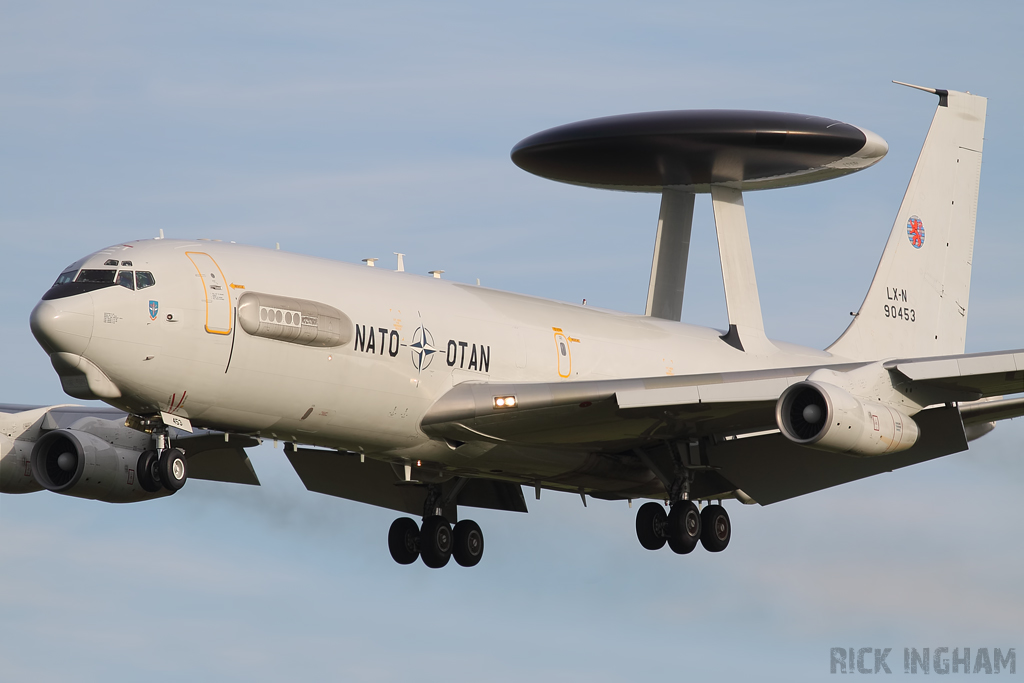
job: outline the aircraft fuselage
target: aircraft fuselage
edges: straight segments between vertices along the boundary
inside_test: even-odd
[[[211,241],[146,240],[108,248],[79,261],[72,269],[98,270],[151,272],[156,284],[139,290],[113,284],[79,293],[43,300],[32,314],[33,330],[47,351],[77,354],[96,366],[121,396],[97,396],[133,414],[163,411],[187,417],[199,426],[306,444],[364,452],[384,459],[421,458],[444,463],[452,450],[420,429],[421,418],[436,399],[460,382],[550,382],[673,375],[836,363],[826,352],[777,342],[778,352],[764,357],[741,352],[723,341],[718,330],[492,290],[488,288],[255,247]],[[313,346],[247,333],[239,322],[238,301],[248,292],[272,301],[281,297],[332,306],[351,320],[350,339],[337,346]]]

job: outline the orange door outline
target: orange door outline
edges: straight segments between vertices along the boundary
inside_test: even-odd
[[[560,377],[567,378],[571,375],[571,350],[569,340],[560,328],[552,328],[554,331],[554,339],[556,348],[557,360],[557,370]]]
[[[204,252],[184,252],[195,268],[202,282],[206,306],[205,330],[210,334],[230,335],[232,328],[232,306],[230,288],[220,267],[210,255]],[[209,272],[209,276],[205,275],[201,263]],[[213,318],[211,321],[211,309],[213,309]],[[217,281],[218,273],[221,280]]]

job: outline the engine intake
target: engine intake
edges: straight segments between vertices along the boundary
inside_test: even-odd
[[[919,428],[911,418],[887,406],[867,404],[839,387],[823,382],[805,381],[790,386],[780,397],[776,406],[776,420],[780,430],[785,437],[798,444],[825,451],[866,456],[879,455],[907,450],[913,446],[919,437]]]
[[[172,493],[165,489],[153,492],[142,489],[135,472],[140,454],[133,450],[115,447],[93,434],[72,429],[51,430],[36,442],[31,454],[31,469],[34,480],[47,490],[66,495],[109,502],[130,502],[155,498]]]

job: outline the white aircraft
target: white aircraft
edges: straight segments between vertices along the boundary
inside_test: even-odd
[[[1024,398],[1001,398],[1024,390],[1024,350],[964,354],[986,99],[967,93],[921,88],[938,96],[939,105],[865,302],[841,337],[825,351],[769,340],[764,333],[741,193],[826,179],[868,167],[884,157],[888,145],[875,134],[829,119],[766,112],[682,111],[597,119],[545,131],[523,141],[513,150],[513,162],[545,177],[583,185],[663,194],[645,316],[619,313],[404,273],[218,241],[154,239],[119,244],[88,255],[65,268],[31,314],[31,328],[72,398],[104,400],[112,409],[0,406],[0,490],[13,493],[39,489],[117,503],[167,496],[193,477],[258,484],[243,448],[264,439],[283,440],[287,456],[308,489],[421,516],[396,519],[388,535],[390,554],[400,563],[476,565],[483,553],[480,526],[458,516],[461,506],[527,511],[522,486],[607,499],[650,499],[637,512],[636,531],[643,548],[722,551],[732,536],[723,499],[763,505],[960,451],[1000,420],[1024,414]],[[729,316],[728,331],[679,323],[695,193],[711,193]]]

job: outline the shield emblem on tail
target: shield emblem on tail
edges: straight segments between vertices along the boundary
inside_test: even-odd
[[[151,320],[155,320],[157,316],[158,312],[158,301],[154,300],[149,300],[149,313]]]

